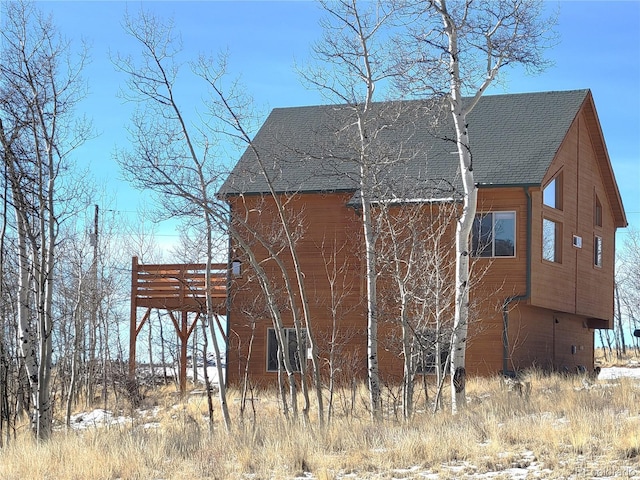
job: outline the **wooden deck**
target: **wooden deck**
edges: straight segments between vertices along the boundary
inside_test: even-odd
[[[132,257],[131,308],[129,358],[129,376],[135,378],[136,362],[136,343],[139,333],[150,316],[152,309],[163,310],[167,312],[174,326],[180,341],[180,389],[183,394],[186,389],[186,365],[188,340],[201,316],[207,314],[206,276],[207,264],[140,264],[137,257]],[[209,287],[212,304],[210,312],[217,323],[219,331],[224,332],[219,316],[226,315],[227,303],[227,286],[229,275],[229,268],[227,264],[211,264],[210,269]],[[138,322],[138,311],[142,308],[146,309]]]
[[[202,313],[206,312],[206,301],[205,280],[206,264],[139,264],[135,256],[132,265],[132,290],[131,295],[136,307],[156,308],[174,311],[182,311]],[[219,314],[225,314],[227,291],[227,264],[212,264],[211,269],[210,285],[214,311]]]

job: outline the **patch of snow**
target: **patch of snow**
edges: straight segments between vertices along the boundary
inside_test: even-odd
[[[603,380],[607,380],[623,378],[629,378],[640,379],[640,367],[608,367],[606,368],[602,368],[600,373],[597,379]]]
[[[218,384],[218,378],[217,367],[213,366],[208,366],[207,371],[208,377],[211,384],[216,385]],[[179,371],[177,367],[167,367],[167,374],[176,378],[179,376]],[[204,367],[197,367],[197,378],[199,382],[204,383]],[[194,373],[194,368],[186,368],[187,379],[193,379]],[[223,368],[223,375],[226,375],[226,370],[227,369]]]
[[[71,416],[70,423],[71,428],[76,429],[84,429],[101,426],[99,427],[126,423],[129,419],[127,417],[119,416],[114,416],[112,412],[104,409],[95,409],[94,411],[81,413]]]

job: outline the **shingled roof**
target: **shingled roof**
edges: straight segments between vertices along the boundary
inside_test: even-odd
[[[359,167],[353,108],[345,105],[323,105],[274,109],[255,137],[253,147],[246,150],[220,190],[221,195],[256,194],[269,192],[262,165],[277,193],[354,191],[358,189]],[[567,91],[483,96],[468,118],[475,178],[479,186],[504,186],[541,185],[543,178],[589,91]],[[459,186],[459,170],[454,141],[455,135],[450,116],[442,102],[413,100],[375,103],[366,126],[370,142],[369,151],[377,167],[374,172],[387,187],[384,195],[390,197],[439,197],[438,191],[450,186],[453,193]]]

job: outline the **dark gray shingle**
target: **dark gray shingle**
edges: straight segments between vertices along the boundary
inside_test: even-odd
[[[469,130],[476,183],[483,185],[539,185],[588,93],[587,90],[484,96],[469,116]],[[254,139],[254,146],[275,190],[279,192],[321,192],[358,190],[359,164],[353,161],[358,155],[353,111],[345,106],[326,105],[274,109]],[[382,186],[379,195],[387,197],[436,197],[444,195],[449,185],[458,187],[458,162],[453,141],[454,132],[450,116],[440,105],[426,100],[375,103],[367,127],[370,143],[370,154],[375,166],[372,172]],[[223,195],[264,193],[269,191],[262,169],[253,150],[249,148],[244,153],[220,190]]]

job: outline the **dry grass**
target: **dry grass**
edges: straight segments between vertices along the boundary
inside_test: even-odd
[[[616,352],[617,351],[610,352],[602,348],[597,348],[595,351],[595,364],[603,367],[618,366],[627,366],[631,365],[638,366],[640,365],[640,352],[633,347],[627,347],[626,353]]]
[[[224,434],[219,418],[211,431],[206,416],[206,398],[196,395],[180,402],[169,392],[155,392],[152,398],[157,410],[153,417],[141,414],[123,424],[80,431],[57,431],[54,439],[46,443],[36,444],[23,429],[9,445],[0,451],[0,478],[7,480],[42,479],[289,479],[307,472],[310,477],[322,480],[345,478],[419,478],[421,472],[429,471],[444,479],[461,477],[464,473],[501,472],[513,467],[526,468],[535,463],[545,478],[580,478],[605,473],[615,478],[629,478],[640,473],[640,389],[637,381],[626,379],[614,382],[599,381],[590,386],[579,378],[533,373],[531,377],[532,390],[530,396],[521,396],[504,388],[499,379],[471,379],[468,388],[469,405],[466,411],[454,417],[444,411],[435,415],[421,410],[408,425],[396,420],[393,414],[380,423],[372,424],[365,409],[366,390],[360,388],[355,415],[345,416],[337,409],[335,419],[325,431],[319,430],[312,417],[310,426],[288,423],[278,411],[278,403],[271,392],[261,392],[256,403],[257,422],[240,424],[235,391],[230,394],[235,426],[231,435]],[[148,426],[151,421],[160,425]]]

